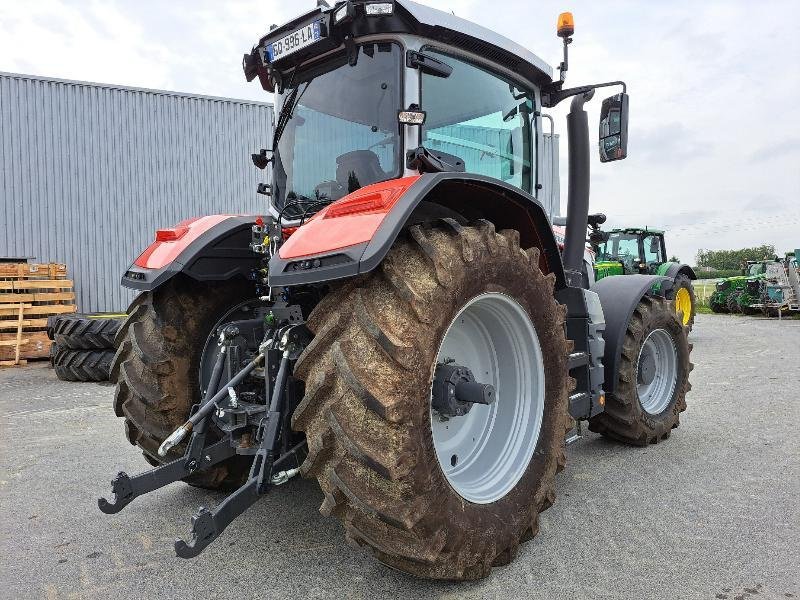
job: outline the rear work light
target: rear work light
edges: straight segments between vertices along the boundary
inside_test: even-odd
[[[365,13],[369,16],[385,16],[392,15],[394,10],[394,2],[374,2],[365,4]]]
[[[412,125],[420,125],[424,124],[426,117],[426,112],[422,111],[417,108],[410,108],[407,110],[401,110],[398,114],[398,120],[401,124]]]

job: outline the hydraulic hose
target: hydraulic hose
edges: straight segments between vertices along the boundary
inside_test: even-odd
[[[225,398],[228,394],[228,388],[234,387],[243,381],[260,363],[264,358],[264,353],[261,352],[226,384],[224,388],[216,392],[213,397],[203,403],[195,413],[182,425],[166,438],[159,448],[158,455],[164,457],[170,449],[181,442],[192,430],[200,421],[209,415],[217,403]]]

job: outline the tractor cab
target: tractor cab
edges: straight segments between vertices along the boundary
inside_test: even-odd
[[[757,277],[764,276],[767,270],[767,266],[776,262],[775,260],[765,260],[758,261],[748,260],[742,270],[742,275],[749,277]]]
[[[317,8],[282,26],[272,28],[244,58],[243,67],[248,81],[258,78],[264,90],[275,93],[276,122],[272,143],[252,158],[261,169],[271,165],[271,185],[263,185],[262,192],[271,196],[271,214],[283,223],[300,224],[327,205],[370,185],[425,173],[466,172],[502,182],[537,199],[551,198],[544,160],[553,138],[542,136],[542,111],[577,92],[562,89],[563,77],[554,81],[551,67],[531,51],[491,31],[447,13],[405,0],[390,2],[338,2],[333,8],[321,2]],[[627,97],[624,92],[606,99],[602,108],[598,144],[603,161],[625,159],[627,135]],[[571,25],[567,24],[558,31],[568,44]],[[592,85],[579,90],[588,94]]]
[[[597,244],[596,250],[598,263],[618,263],[618,274],[654,274],[658,273],[659,267],[666,262],[666,251],[663,231],[650,229],[628,228],[613,230],[604,235],[605,240]]]

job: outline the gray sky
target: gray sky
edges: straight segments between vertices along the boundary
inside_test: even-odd
[[[570,9],[576,17],[575,41],[571,47],[568,86],[624,78],[631,96],[631,123],[628,160],[602,165],[593,157],[592,210],[608,213],[612,225],[647,225],[669,229],[668,251],[691,263],[698,248],[717,249],[773,243],[780,252],[800,246],[800,42],[797,35],[800,7],[798,0],[727,1],[575,0],[570,2],[507,0],[421,0],[487,26],[528,47],[556,67],[560,59],[560,41],[554,34],[556,15]],[[246,84],[240,66],[241,57],[273,23],[280,23],[315,5],[314,0],[174,1],[0,0],[0,70],[5,71],[262,100],[269,99],[256,82]],[[590,106],[590,128],[595,129],[602,91]],[[566,157],[562,143],[562,204],[566,202]],[[555,110],[557,129],[565,133],[564,106]]]

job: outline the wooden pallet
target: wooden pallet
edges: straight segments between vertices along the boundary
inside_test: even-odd
[[[0,366],[24,365],[28,359],[48,358],[50,349],[50,341],[45,330],[49,316],[73,313],[76,309],[73,282],[66,278],[67,271],[65,265],[58,263],[35,264],[25,263],[0,263]]]
[[[0,279],[17,278],[27,278],[31,277],[49,279],[57,279],[66,278],[67,274],[67,265],[60,263],[27,263],[17,262],[15,263],[0,263]]]

